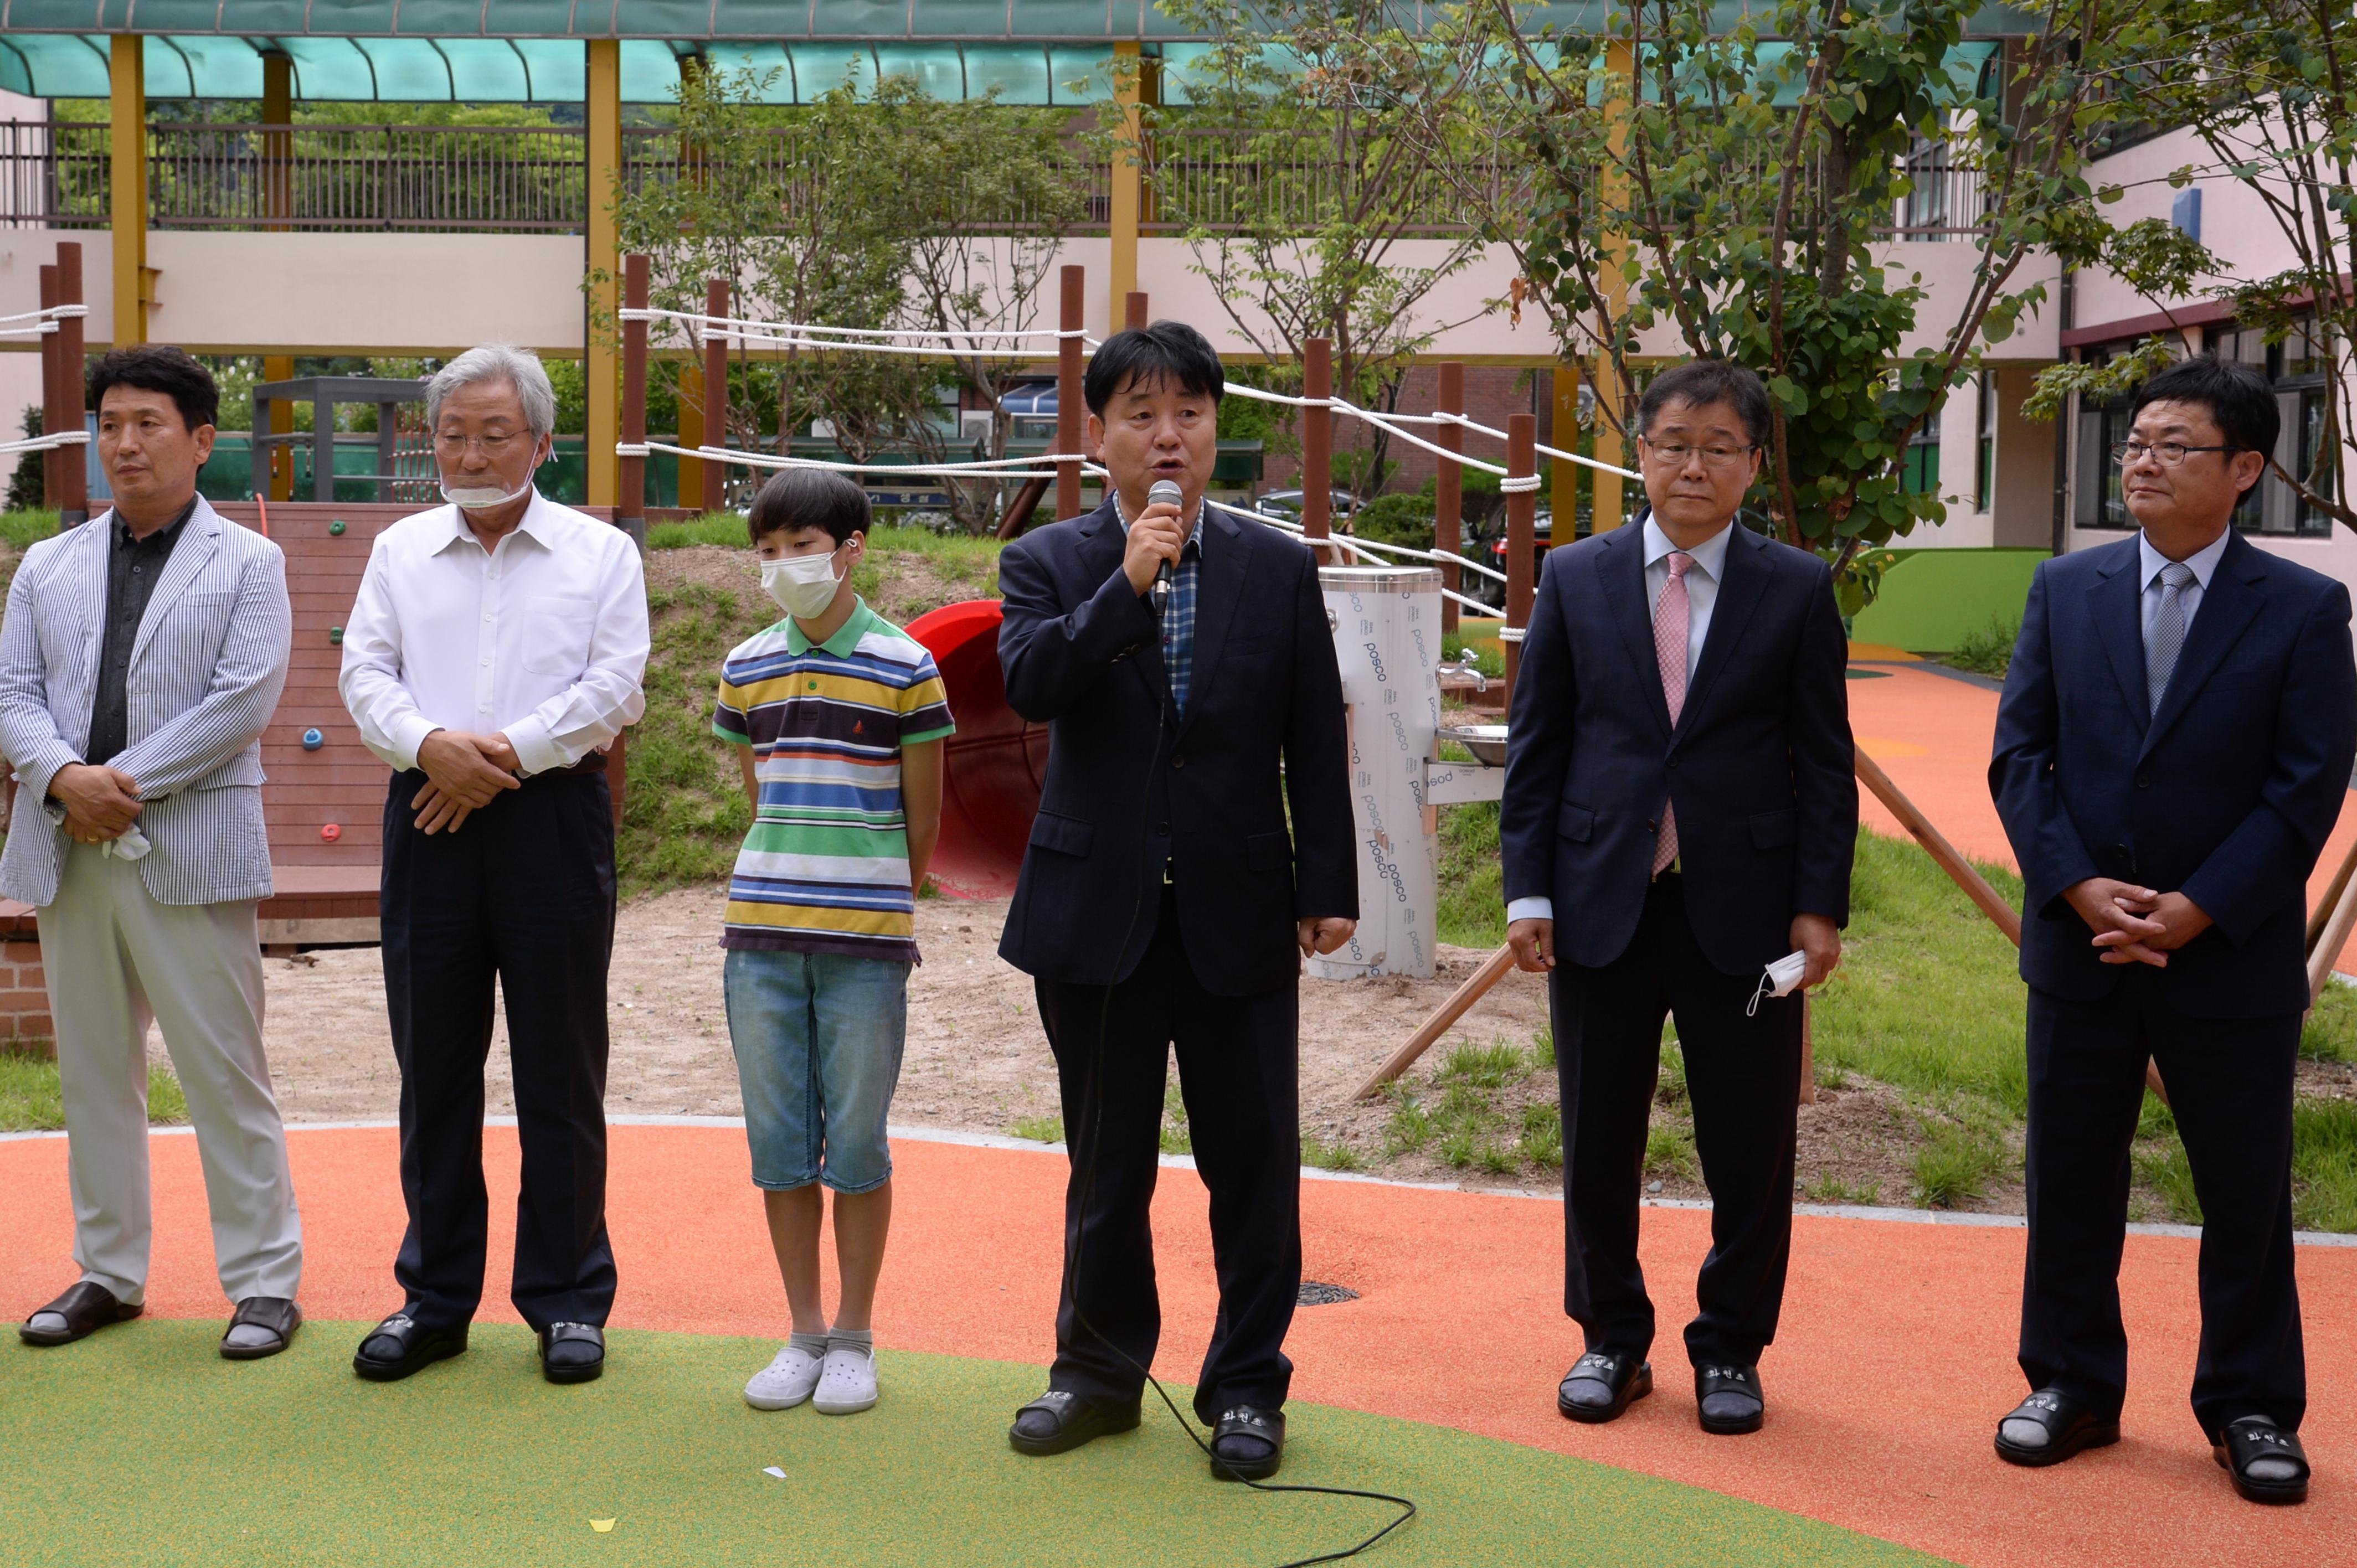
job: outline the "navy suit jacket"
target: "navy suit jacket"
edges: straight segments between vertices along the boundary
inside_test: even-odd
[[[1035,531],[1006,546],[998,566],[1006,612],[998,646],[1009,703],[1026,718],[1051,725],[1048,772],[999,951],[1011,964],[1045,980],[1102,985],[1126,977],[1142,957],[1157,925],[1164,863],[1171,864],[1182,940],[1198,980],[1215,995],[1247,995],[1294,983],[1299,972],[1297,918],[1357,916],[1356,837],[1349,789],[1345,709],[1329,625],[1310,551],[1279,532],[1206,508],[1187,711],[1170,714],[1157,618],[1120,570],[1126,538],[1110,502],[1087,515]]]
[[[1678,724],[1672,726],[1661,682],[1643,575],[1642,528],[1633,523],[1550,552],[1524,640],[1512,714],[1501,822],[1505,898],[1544,896],[1553,899],[1556,951],[1563,961],[1597,968],[1619,959],[1634,935],[1647,894],[1663,801],[1674,801],[1688,915],[1702,951],[1720,972],[1746,974],[1792,950],[1789,927],[1797,913],[1820,914],[1846,925],[1858,813],[1854,750],[1846,713],[1846,643],[1824,562],[1735,525],[1707,633]]]
[[[2061,896],[2073,884],[2101,875],[2185,895],[2216,923],[2171,957],[2161,982],[2168,1003],[2188,1016],[2231,1019],[2302,1012],[2309,1004],[2304,957],[2305,886],[2347,797],[2357,743],[2357,661],[2352,659],[2350,594],[2336,581],[2259,550],[2238,535],[2231,540],[2202,597],[2157,715],[2149,708],[2141,621],[2138,542],[2134,539],[2044,562],[2035,574],[1997,717],[1989,785],[2027,884],[2020,972],[2027,983],[2064,999],[2097,1001],[2117,985],[2124,967],[2101,963],[2089,929]]]

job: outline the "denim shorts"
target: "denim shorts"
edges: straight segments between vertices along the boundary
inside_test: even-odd
[[[902,1063],[909,962],[834,954],[731,949],[724,961],[724,988],[730,1035],[738,1067],[754,1183],[766,1190],[791,1190],[820,1181],[838,1193],[862,1194],[882,1186],[892,1175],[886,1121]]]

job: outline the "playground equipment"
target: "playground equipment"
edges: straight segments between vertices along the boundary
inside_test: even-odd
[[[1351,944],[1310,966],[1321,977],[1435,972],[1437,805],[1499,797],[1498,752],[1469,763],[1442,763],[1437,745],[1441,638],[1455,629],[1459,606],[1486,616],[1487,607],[1461,592],[1464,573],[1480,574],[1505,585],[1507,682],[1511,693],[1534,585],[1533,521],[1540,455],[1634,478],[1632,472],[1535,442],[1533,416],[1518,413],[1499,431],[1465,416],[1462,365],[1443,365],[1437,411],[1409,415],[1364,409],[1333,394],[1329,343],[1309,340],[1301,397],[1231,383],[1230,393],[1298,409],[1304,457],[1298,522],[1211,501],[1238,517],[1302,537],[1316,552],[1351,714],[1354,817],[1361,851],[1361,924]],[[734,317],[726,280],[708,279],[702,314],[651,308],[650,258],[634,254],[624,261],[622,430],[619,521],[643,533],[646,456],[660,450],[703,464],[705,504],[716,509],[725,491],[720,467],[799,467],[1014,485],[1001,534],[1018,533],[1052,482],[1060,518],[1082,511],[1083,478],[1105,478],[1082,443],[1082,371],[1095,341],[1083,328],[1084,273],[1078,265],[1061,271],[1059,327],[867,330]],[[724,427],[728,351],[985,356],[1041,362],[1053,349],[1057,384],[1057,450],[1039,456],[923,465],[854,463],[747,451],[710,442],[693,447],[648,440],[645,417],[650,327],[659,322],[683,328],[703,361],[707,431]],[[1012,891],[1044,778],[1049,735],[1006,708],[996,647],[1000,611],[994,600],[937,609],[909,628],[941,666],[959,732],[946,746],[944,822],[932,875],[945,890],[972,897]],[[1434,550],[1425,551],[1334,534],[1330,501],[1333,417],[1354,418],[1441,456]],[[1458,556],[1464,466],[1498,475],[1509,509],[1509,564],[1504,574]],[[1463,456],[1467,432],[1505,443],[1504,464]],[[1146,297],[1132,293],[1124,302],[1128,325],[1146,322]]]
[[[253,391],[252,438],[257,491],[278,478],[277,454],[284,449],[289,456],[285,478],[291,485],[295,450],[307,445],[311,452],[313,501],[334,502],[337,478],[372,480],[378,503],[415,503],[412,508],[440,504],[436,485],[438,475],[422,417],[404,427],[401,410],[424,404],[425,386],[419,380],[360,376],[317,376],[259,383]],[[339,475],[335,471],[336,409],[350,404],[371,405],[377,410],[374,475]],[[276,432],[273,413],[279,404],[311,403],[314,425],[310,433]],[[347,437],[347,444],[367,438]]]

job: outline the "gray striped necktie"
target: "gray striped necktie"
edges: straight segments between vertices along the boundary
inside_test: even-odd
[[[2146,647],[2147,683],[2151,713],[2157,714],[2179,656],[2187,629],[2183,591],[2195,581],[2192,568],[2182,563],[2169,563],[2159,574],[2160,598]]]

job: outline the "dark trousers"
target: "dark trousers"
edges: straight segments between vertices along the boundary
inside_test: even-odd
[[[409,1223],[394,1265],[412,1316],[424,1326],[452,1326],[468,1322],[481,1299],[489,1205],[481,1162],[485,1063],[492,1031],[495,980],[505,1000],[522,1158],[511,1302],[535,1330],[554,1322],[605,1323],[617,1279],[604,1214],[607,1150],[603,1106],[608,1058],[607,986],[616,907],[611,797],[602,773],[541,775],[477,811],[457,831],[427,835],[415,829],[410,801],[426,779],[415,771],[393,778],[384,815],[382,911],[382,954],[394,1052],[402,1070],[400,1169]]]
[[[2190,1399],[2197,1420],[2212,1436],[2241,1416],[2262,1415],[2290,1431],[2300,1425],[2306,1404],[2304,1355],[2292,1237],[2291,1158],[2294,1077],[2301,1020],[2299,1015],[2212,1021],[2180,1015],[2163,1000],[2158,974],[2138,966],[2126,971],[2114,996],[2096,1003],[2069,1001],[2031,989],[2028,1004],[2028,1242],[2018,1363],[2033,1389],[2055,1386],[2111,1417],[2123,1406],[2128,1348],[2117,1290],[2131,1176],[2130,1146],[2139,1120],[2147,1057],[2159,1067],[2205,1216],[2197,1272],[2202,1326]]]
[[[1135,972],[1107,993],[1106,987],[1038,981],[1039,1012],[1058,1066],[1071,1173],[1067,1192],[1063,1286],[1050,1387],[1115,1407],[1138,1402],[1161,1328],[1148,1206],[1156,1187],[1168,1060],[1174,1044],[1198,1173],[1207,1187],[1220,1307],[1193,1406],[1207,1423],[1233,1404],[1280,1409],[1288,1392],[1291,1364],[1281,1349],[1297,1305],[1301,1270],[1297,1054],[1298,991],[1293,984],[1242,998],[1213,995],[1201,987],[1183,949],[1173,899],[1166,888],[1155,936]]]
[[[1696,1147],[1712,1202],[1712,1246],[1698,1274],[1699,1314],[1684,1331],[1689,1357],[1695,1365],[1754,1364],[1775,1334],[1789,1261],[1802,1027],[1800,997],[1761,997],[1755,1014],[1746,1015],[1760,977],[1722,974],[1703,956],[1688,921],[1681,876],[1671,873],[1652,883],[1637,931],[1621,957],[1598,969],[1560,964],[1550,978],[1565,1141],[1566,1311],[1585,1331],[1587,1348],[1646,1355],[1656,1324],[1638,1259],[1641,1188],[1664,1017],[1674,1016],[1684,1059]]]

